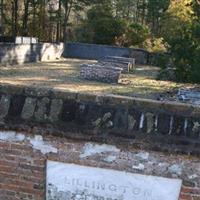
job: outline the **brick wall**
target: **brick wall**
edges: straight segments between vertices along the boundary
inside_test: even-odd
[[[145,146],[152,149],[191,153],[199,155],[200,151],[199,147],[200,145],[200,107],[175,102],[164,102],[126,97],[111,95],[98,95],[66,92],[61,90],[47,89],[28,87],[21,87],[5,85],[0,85],[0,126],[13,128],[26,125],[37,124],[44,126],[50,126],[49,131],[55,130],[67,135],[68,131],[77,133],[81,133],[85,137],[89,137],[95,140],[102,139],[107,140],[110,136],[126,138],[131,140],[137,144],[135,141],[145,141]]]
[[[0,131],[0,151],[1,155],[0,160],[0,199],[5,200],[45,200],[46,164],[47,160],[62,162],[67,163],[72,163],[87,166],[98,167],[108,169],[120,170],[135,173],[165,177],[170,178],[177,178],[182,179],[183,183],[180,200],[200,200],[200,173],[199,169],[200,163],[199,158],[195,157],[175,154],[170,155],[166,153],[142,150],[135,148],[131,145],[117,144],[114,140],[110,140],[109,144],[101,144],[83,140],[73,140],[61,137],[61,135],[56,137],[45,134],[45,130],[34,127],[34,131],[28,132],[22,132]],[[88,154],[87,150],[88,148],[97,149],[102,149],[102,152],[95,152]],[[44,135],[38,135],[39,133]]]

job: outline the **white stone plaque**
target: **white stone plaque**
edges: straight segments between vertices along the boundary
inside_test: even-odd
[[[181,188],[182,181],[177,179],[171,179],[135,174],[112,170],[96,168],[89,167],[48,161],[47,164],[47,200],[114,200],[178,200]]]

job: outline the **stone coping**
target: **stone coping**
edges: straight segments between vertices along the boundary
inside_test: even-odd
[[[128,63],[135,64],[135,58],[126,57],[112,56],[108,56],[103,59],[106,59],[119,62],[125,64],[130,64]]]
[[[96,44],[83,43],[77,42],[70,42],[66,44],[71,45],[77,45],[84,46],[88,46],[95,47],[93,46],[102,47],[111,48],[126,49],[132,49],[136,51],[142,51],[140,52],[150,53],[146,50],[141,48],[130,48],[115,46],[110,45]]]
[[[32,87],[17,85],[0,84],[0,129],[7,130],[22,130],[26,131],[31,129],[35,130],[35,127],[41,127],[40,132],[74,139],[86,139],[90,141],[109,141],[115,139],[117,144],[123,140],[134,146],[143,147],[154,150],[187,153],[200,155],[200,107],[183,103],[171,102],[163,102],[147,99],[111,95],[80,93],[70,92],[63,90],[50,88]]]
[[[153,112],[158,112],[158,111],[162,112],[176,115],[177,114],[186,117],[200,117],[200,107],[196,105],[189,104],[177,102],[165,101],[160,101],[148,99],[132,97],[118,95],[108,94],[100,94],[84,93],[80,93],[68,91],[60,89],[49,88],[45,87],[40,87],[16,85],[6,84],[0,84],[0,93],[15,95],[20,95],[36,97],[48,97],[66,99],[73,99],[77,101],[90,102],[94,102],[100,104],[116,105],[121,104],[119,105],[129,106],[133,105],[136,106],[142,110],[147,108]]]
[[[102,69],[102,68],[111,70],[116,71],[122,71],[123,69],[119,67],[115,67],[103,65],[95,64],[84,64],[82,65],[81,66],[81,67],[85,67],[92,68],[90,67],[98,68]]]
[[[130,64],[131,62],[130,61],[120,60],[109,58],[105,58],[98,61],[102,62],[100,61],[105,62],[110,62],[122,64]]]

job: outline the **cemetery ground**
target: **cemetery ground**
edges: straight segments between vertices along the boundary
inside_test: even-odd
[[[22,85],[39,87],[43,87],[59,89],[67,91],[78,92],[82,92],[102,94],[114,94],[130,96],[143,98],[158,99],[164,97],[168,99],[173,99],[179,88],[186,87],[190,87],[193,85],[187,84],[179,84],[174,82],[166,81],[161,81],[156,79],[160,68],[157,67],[141,65],[137,65],[135,71],[128,74],[122,74],[121,78],[120,83],[116,84],[110,84],[84,80],[79,77],[80,65],[84,63],[93,63],[97,61],[92,61],[76,59],[63,59],[58,61],[50,62],[43,62],[27,64],[12,66],[1,66],[0,77],[0,84]]]

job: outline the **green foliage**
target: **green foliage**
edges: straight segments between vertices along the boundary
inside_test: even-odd
[[[147,21],[150,26],[151,30],[153,35],[158,35],[160,31],[161,23],[162,17],[163,19],[164,14],[167,10],[169,6],[170,0],[148,0],[147,3]]]
[[[157,53],[166,53],[168,49],[168,45],[167,42],[163,39],[165,38],[160,37],[162,38],[149,38],[145,41],[144,41],[143,45],[143,49],[144,47],[147,51]]]
[[[199,58],[200,52],[200,17],[197,12],[192,12],[196,10],[194,9],[193,11],[193,6],[199,10],[200,9],[200,5],[195,3],[196,1],[194,0],[193,3],[190,1],[185,2],[185,9],[190,10],[191,10],[192,16],[191,18],[185,18],[185,16],[182,20],[186,23],[182,23],[182,25],[175,28],[174,31],[173,37],[166,37],[167,40],[170,45],[170,50],[176,70],[176,77],[177,75],[179,81],[200,83],[200,56]],[[179,14],[176,20],[181,19]]]
[[[111,7],[107,5],[96,5],[89,10],[87,14],[87,20],[82,23],[76,31],[77,35],[77,39],[82,42],[90,42],[98,44],[114,44],[116,36],[117,37],[118,37],[123,34],[123,33],[125,29],[125,23],[120,19],[113,17]],[[87,32],[87,36],[85,38],[85,36]]]
[[[125,45],[128,46],[136,46],[141,44],[147,39],[149,35],[149,31],[147,27],[143,25],[137,23],[133,23],[129,25],[127,29],[125,34],[126,34],[127,41],[126,41]]]
[[[76,29],[76,37],[78,41],[83,42],[90,42],[98,44],[115,44],[120,46],[124,46],[128,47],[133,46],[138,46],[142,44],[148,37],[150,33],[147,26],[137,23],[127,23],[123,20],[113,16],[112,9],[112,7],[108,5],[96,5],[89,10],[87,14],[87,20],[83,21],[80,26]]]
[[[93,43],[93,40],[94,34],[93,30],[91,26],[89,26],[87,22],[83,21],[80,25],[75,28],[75,41],[79,42],[88,43]]]

